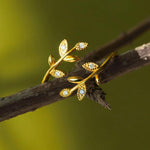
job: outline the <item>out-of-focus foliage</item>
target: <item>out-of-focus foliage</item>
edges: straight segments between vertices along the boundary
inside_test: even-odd
[[[78,53],[79,56],[82,56],[88,52],[96,49],[100,46],[106,43],[136,24],[145,18],[149,16],[150,8],[150,0],[115,0],[111,1],[103,0],[78,0],[74,1],[70,0],[12,0],[0,0],[0,96],[5,96],[35,85],[40,84],[42,78],[48,67],[47,61],[49,54],[53,54],[55,58],[59,59],[58,46],[61,40],[65,38],[69,41],[69,47],[80,41],[85,41],[89,43],[89,47],[83,52]],[[0,150],[55,150],[109,150],[132,150],[150,149],[149,138],[150,128],[149,107],[150,103],[149,84],[150,68],[148,66],[124,76],[118,78],[102,86],[107,94],[107,99],[112,107],[112,111],[105,110],[99,105],[86,98],[80,103],[75,96],[42,108],[34,112],[25,114],[7,121],[0,123]],[[146,33],[121,51],[126,50],[137,46],[144,43],[149,42],[150,37],[150,33]],[[62,70],[66,71],[71,70],[73,64],[69,63],[63,63]]]

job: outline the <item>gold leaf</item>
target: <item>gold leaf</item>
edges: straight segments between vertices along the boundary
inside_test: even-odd
[[[84,83],[78,87],[77,96],[80,102],[82,99],[83,99],[86,94],[86,85]]]
[[[84,42],[80,42],[75,45],[76,50],[81,51],[79,50],[84,50],[88,45],[88,43]]]
[[[60,43],[59,48],[59,53],[61,57],[67,52],[68,48],[68,43],[66,39],[65,39]]]
[[[72,83],[78,83],[83,80],[83,78],[79,76],[71,76],[73,77],[68,77],[67,80]]]
[[[82,67],[87,70],[92,72],[96,70],[98,67],[98,65],[92,62],[88,62],[84,64],[83,63]]]
[[[53,56],[51,54],[48,58],[48,60],[49,66],[53,65],[55,62],[55,60]]]
[[[66,74],[62,71],[53,69],[50,73],[53,77],[58,78],[60,78],[64,76]]]
[[[77,56],[73,56],[69,55],[67,56],[63,59],[63,60],[67,62],[75,62],[81,59]]]
[[[100,85],[100,80],[98,74],[95,75],[95,80],[97,85]]]
[[[67,97],[71,95],[70,89],[68,88],[66,88],[62,90],[61,89],[60,96],[65,97]]]

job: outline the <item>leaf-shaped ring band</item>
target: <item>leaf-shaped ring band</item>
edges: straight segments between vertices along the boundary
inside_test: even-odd
[[[84,42],[80,42],[75,45],[72,49],[68,50],[68,43],[66,39],[65,39],[60,43],[59,48],[60,60],[59,58],[57,62],[56,63],[54,57],[51,55],[49,56],[48,61],[50,67],[44,76],[42,82],[43,83],[49,80],[50,75],[56,78],[60,78],[64,76],[66,74],[63,71],[59,70],[56,69],[56,68],[62,61],[71,62],[75,62],[81,59],[78,56],[68,55],[69,54],[75,50],[80,51],[80,50],[84,50],[87,47],[88,43]]]
[[[76,89],[77,91],[77,96],[80,101],[83,99],[86,94],[86,86],[85,82],[91,78],[95,77],[96,84],[99,85],[100,85],[100,80],[98,74],[102,69],[103,69],[104,65],[108,63],[110,59],[116,55],[116,51],[114,52],[113,52],[105,59],[103,63],[99,66],[93,62],[88,62],[82,65],[83,68],[91,72],[92,72],[89,76],[84,79],[82,77],[78,76],[74,76],[70,77],[67,79],[69,82],[77,84],[77,85],[70,89],[68,88],[64,88],[66,89],[61,90],[60,95],[63,97],[67,97],[71,95]]]

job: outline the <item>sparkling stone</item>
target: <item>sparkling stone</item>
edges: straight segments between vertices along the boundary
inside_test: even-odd
[[[65,50],[66,48],[67,47],[63,44],[61,47],[62,50]]]
[[[85,46],[85,44],[84,43],[80,43],[79,46],[82,50]]]
[[[82,89],[80,91],[81,96],[82,95],[86,92]]]
[[[55,74],[58,78],[60,76],[60,72],[56,71]]]
[[[63,90],[63,95],[66,95],[64,96],[68,95],[68,91],[66,89],[64,92]]]
[[[89,65],[90,70],[91,69],[95,68],[94,67],[94,66],[91,62]]]

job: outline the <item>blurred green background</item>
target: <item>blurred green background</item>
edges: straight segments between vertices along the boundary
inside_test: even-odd
[[[89,43],[89,47],[83,52],[77,54],[83,56],[88,52],[96,49],[108,42],[149,16],[150,12],[150,0],[70,0],[0,0],[0,96],[6,96],[35,85],[40,84],[42,78],[45,72],[48,68],[47,59],[50,53],[57,59],[59,58],[58,51],[58,44],[65,38],[68,40],[70,48],[79,41],[85,41]],[[143,149],[150,150],[150,108],[149,110],[150,100],[149,88],[150,82],[150,67],[147,66],[141,69],[120,77],[102,86],[107,94],[106,98],[112,107],[112,111],[106,110],[96,103],[86,98],[80,103],[75,96],[39,109],[36,111],[25,114],[1,123],[0,124],[0,150],[66,150],[121,150],[139,150]],[[143,35],[128,46],[122,49],[122,52],[148,42],[150,38],[150,32]],[[62,67],[64,71],[70,70],[74,64],[63,63]]]

